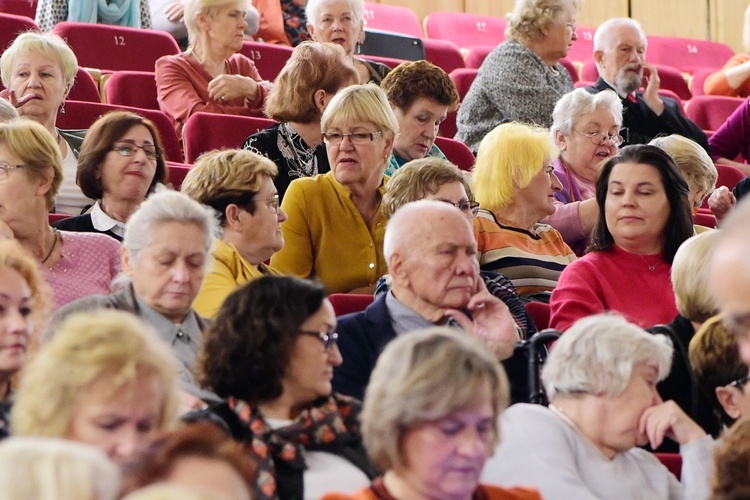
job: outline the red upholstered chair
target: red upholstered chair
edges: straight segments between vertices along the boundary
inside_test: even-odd
[[[181,162],[183,157],[179,139],[171,122],[165,114],[158,110],[154,110],[116,105],[81,101],[66,100],[64,107],[65,112],[58,112],[56,123],[60,129],[88,129],[101,115],[114,110],[123,110],[136,113],[154,122],[159,131],[164,147],[166,160]]]
[[[694,97],[687,103],[686,116],[702,129],[706,131],[717,131],[721,126],[737,108],[745,102],[745,99],[739,98],[720,96],[710,96],[705,95]]]
[[[472,170],[476,159],[474,155],[468,147],[464,143],[450,138],[442,137],[436,137],[435,143],[445,155],[448,160],[457,166],[462,170],[469,172]]]
[[[366,29],[374,29],[403,34],[423,39],[424,35],[420,21],[416,14],[409,8],[400,6],[368,2],[365,2],[364,20],[366,24]]]
[[[363,58],[384,64],[392,69],[405,61],[402,59],[397,59],[388,57],[371,55],[362,55]]]
[[[186,162],[192,164],[202,153],[217,149],[229,149],[240,148],[247,137],[276,123],[272,119],[199,112],[192,115],[187,121],[183,130]]]
[[[456,86],[460,99],[463,100],[477,74],[478,69],[460,68],[451,72],[450,76]],[[441,136],[446,137],[453,138],[457,132],[456,119],[457,112],[450,112],[447,117],[440,126],[440,132]]]
[[[734,166],[721,164],[715,164],[718,173],[717,186],[725,186],[731,190],[741,181],[746,177],[742,171]]]
[[[695,72],[690,79],[689,84],[690,89],[693,96],[699,96],[706,95],[704,88],[704,84],[707,77],[713,73],[715,69],[700,69]]]
[[[559,62],[569,73],[574,84],[579,80],[578,71],[576,67],[570,59],[566,58],[562,58]]]
[[[250,41],[245,41],[240,52],[247,57],[253,60],[262,78],[269,81],[274,81],[291,55],[293,50],[291,47],[260,42]]]
[[[593,38],[596,28],[588,27],[578,26],[576,30],[578,38],[577,40],[573,42],[566,57],[572,61],[582,62],[593,57],[594,50],[593,47]]]
[[[158,93],[156,85],[155,76],[155,72],[125,71],[118,71],[108,76],[105,85],[105,93],[106,101],[111,104],[121,105],[141,108],[159,110],[159,106],[157,98]]]
[[[332,304],[337,317],[347,314],[362,311],[374,301],[374,296],[370,294],[354,294],[334,293],[328,297]]]
[[[423,42],[425,53],[425,59],[442,68],[447,74],[456,69],[465,68],[465,62],[460,50],[456,44],[447,40],[433,39],[424,39]]]
[[[727,45],[722,43],[696,39],[664,36],[647,36],[648,42],[647,58],[649,62],[664,65],[669,65],[675,67],[680,71],[692,74],[699,69],[712,68],[716,69],[720,68],[734,55],[734,51]]]
[[[710,213],[700,211],[693,215],[693,224],[704,226],[710,228],[716,228],[716,219],[714,215]]]
[[[507,23],[504,18],[457,12],[433,12],[424,19],[425,32],[428,38],[438,38],[452,41],[462,48],[469,48],[477,46],[495,46],[505,40],[504,34]]]
[[[82,101],[86,101],[100,103],[101,99],[97,83],[93,76],[85,69],[83,67],[79,67],[75,79],[74,84],[67,98],[71,100]]]
[[[34,13],[30,16],[31,18],[21,15],[17,15],[7,12],[3,9],[0,9],[0,55],[6,50],[15,39],[19,33],[31,30],[35,30],[40,31],[33,19]]]
[[[654,453],[655,457],[659,459],[664,466],[671,472],[675,475],[675,476],[679,481],[681,479],[681,475],[682,459],[680,453]]]
[[[549,304],[541,302],[529,302],[524,305],[527,311],[531,317],[538,331],[540,331],[549,328],[550,317],[551,313]]]
[[[179,191],[182,183],[187,174],[192,166],[187,164],[169,161],[167,162],[168,172],[168,186],[173,189]]]
[[[49,213],[48,216],[48,221],[50,225],[54,222],[65,219],[69,217],[71,217],[71,215],[63,213]]]
[[[479,69],[485,59],[489,54],[495,47],[493,46],[476,46],[469,49],[465,60],[466,68]]]
[[[33,20],[35,17],[38,0],[0,0],[0,12],[19,16],[23,16]]]
[[[65,39],[75,53],[81,66],[95,68],[110,72],[122,70],[145,71],[154,71],[156,60],[165,55],[177,54],[181,51],[174,38],[166,32],[155,30],[125,27],[101,24],[72,22],[65,21],[55,25],[52,31]]]

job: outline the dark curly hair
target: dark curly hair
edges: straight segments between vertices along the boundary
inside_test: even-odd
[[[204,335],[204,345],[199,365],[199,377],[203,385],[211,389],[222,398],[233,397],[255,404],[274,400],[282,394],[282,382],[300,326],[311,316],[320,309],[326,297],[326,290],[321,284],[293,277],[265,276],[244,285],[227,297],[214,320]]]
[[[592,232],[592,241],[588,251],[602,251],[610,249],[614,244],[614,239],[607,226],[605,212],[605,204],[608,193],[609,183],[609,178],[614,167],[621,163],[647,164],[655,168],[659,173],[670,208],[670,212],[664,230],[663,260],[671,265],[678,248],[687,239],[693,235],[692,212],[688,198],[689,188],[679,169],[670,156],[661,149],[654,146],[638,144],[624,147],[618,153],[603,164],[596,181],[596,197],[599,208],[598,219]]]
[[[455,85],[448,74],[441,68],[427,61],[402,62],[388,74],[382,81],[380,85],[387,95],[389,102],[396,106],[404,112],[408,111],[417,99],[426,98],[448,107],[452,110],[457,107],[460,98]]]

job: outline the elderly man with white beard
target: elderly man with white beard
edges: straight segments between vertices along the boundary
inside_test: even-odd
[[[594,57],[600,77],[595,84],[586,88],[590,93],[597,93],[609,89],[613,90],[622,98],[623,108],[623,122],[620,134],[626,139],[623,145],[634,144],[645,144],[658,135],[678,134],[693,140],[708,151],[708,140],[699,127],[682,114],[679,103],[673,99],[659,95],[660,81],[656,67],[646,62],[647,38],[638,22],[629,18],[614,18],[606,21],[596,31],[594,37]],[[644,69],[648,70],[645,89],[639,92],[644,76]]]
[[[470,222],[460,210],[442,201],[422,200],[407,204],[397,210],[386,227],[384,242],[384,254],[392,280],[390,292],[381,295],[364,311],[339,317],[337,328],[339,348],[344,362],[334,369],[333,387],[335,392],[362,398],[375,362],[387,343],[400,335],[435,325],[447,325],[461,329],[483,341],[500,361],[510,357],[519,338],[513,318],[506,305],[488,292],[479,274],[476,243]]]

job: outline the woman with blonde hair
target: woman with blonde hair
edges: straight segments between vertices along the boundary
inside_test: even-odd
[[[113,460],[120,461],[131,455],[159,432],[175,427],[178,407],[176,380],[177,372],[176,361],[168,346],[159,340],[153,330],[131,314],[118,311],[101,311],[75,315],[63,322],[54,338],[49,341],[24,371],[13,409],[11,420],[14,435],[58,437],[93,445],[103,451]]]
[[[330,171],[326,150],[321,134],[321,117],[329,102],[339,90],[356,82],[356,71],[340,46],[330,43],[305,42],[294,49],[293,53],[278,76],[266,102],[265,115],[279,123],[247,138],[242,147],[269,158],[277,165],[279,173],[274,182],[282,200],[290,182],[295,178],[309,177]]]
[[[482,208],[473,223],[478,246],[481,270],[504,273],[513,283],[520,294],[546,301],[566,265],[575,260],[575,255],[556,229],[539,221],[555,212],[555,194],[561,190],[561,185],[553,170],[557,149],[545,128],[517,123],[508,123],[497,126],[481,142],[472,176],[472,184],[475,196]]]

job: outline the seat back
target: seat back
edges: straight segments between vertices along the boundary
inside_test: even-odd
[[[649,62],[676,67],[680,71],[692,74],[699,69],[719,69],[734,55],[734,51],[728,45],[717,42],[687,38],[663,36],[647,36],[648,42],[647,57]]]
[[[35,17],[38,0],[0,0],[0,12],[19,16],[23,16],[33,20]]]
[[[161,56],[178,54],[180,50],[174,38],[166,32],[154,30],[100,24],[64,21],[55,25],[52,31],[65,39],[76,55],[81,66],[96,68],[109,72],[122,70],[143,71],[153,72],[157,61]]]
[[[579,26],[576,28],[577,40],[573,42],[566,57],[572,61],[583,62],[594,57],[593,39],[596,28]]]
[[[287,46],[251,41],[244,41],[240,52],[253,61],[262,78],[269,81],[274,81],[292,54],[293,49]]]
[[[219,149],[236,149],[241,147],[246,138],[262,130],[274,125],[275,121],[265,118],[239,116],[200,112],[190,116],[183,130],[183,136],[186,162],[192,164],[202,154],[208,151]]]
[[[492,51],[496,47],[490,46],[476,46],[469,49],[465,60],[466,68],[479,69],[485,59]]]
[[[335,293],[328,296],[337,317],[338,317],[343,315],[362,311],[374,301],[374,296],[370,294],[353,294]]]
[[[451,72],[449,75],[456,86],[460,99],[463,100],[467,93],[478,72],[478,69],[460,68]],[[440,134],[444,137],[453,138],[457,132],[456,117],[458,112],[454,111],[449,113],[440,126]]]
[[[746,178],[745,174],[739,169],[731,165],[715,164],[718,173],[718,177],[716,185],[717,187],[721,186],[725,186],[732,191],[738,183]]]
[[[393,5],[369,2],[365,2],[364,19],[367,29],[373,29],[387,31],[404,34],[412,37],[423,38],[424,36],[420,20],[412,10],[406,7]]]
[[[179,191],[184,180],[192,165],[176,162],[168,161],[167,164],[168,182],[168,186],[172,189]]]
[[[694,96],[688,103],[686,113],[687,117],[702,129],[708,131],[714,131],[718,130],[735,110],[746,101],[744,99],[731,97],[719,96],[703,96]]]
[[[655,457],[676,477],[678,481],[681,480],[681,476],[682,458],[679,453],[654,453]]]
[[[26,31],[33,30],[39,31],[39,28],[31,18],[21,15],[12,14],[0,9],[0,55],[8,48],[19,34]],[[31,17],[33,18],[33,13]]]
[[[97,83],[93,76],[84,68],[79,66],[73,86],[66,99],[101,103],[101,97]]]
[[[457,166],[462,170],[469,172],[472,170],[476,159],[474,155],[468,147],[464,143],[450,138],[442,137],[436,137],[435,143],[445,155],[448,160]]]
[[[690,80],[689,85],[690,89],[693,96],[699,96],[706,95],[704,89],[704,83],[708,76],[714,73],[714,69],[701,69],[694,72]]]
[[[425,59],[442,68],[447,74],[456,69],[465,68],[465,62],[460,50],[456,44],[447,40],[433,39],[422,39],[425,53]]]
[[[574,84],[579,81],[579,77],[577,68],[569,58],[563,58],[558,61],[569,73]]]
[[[121,105],[141,108],[159,110],[159,106],[157,98],[158,94],[154,72],[126,71],[118,71],[109,76],[105,85],[105,93],[107,102],[111,104]]]
[[[123,110],[136,113],[152,121],[159,131],[163,143],[166,160],[182,162],[183,157],[179,139],[169,118],[162,111],[117,105],[82,101],[66,100],[64,107],[64,112],[58,112],[56,124],[60,129],[88,129],[100,117],[108,112],[115,110]]]
[[[714,215],[710,213],[704,212],[699,211],[693,215],[693,224],[704,226],[710,228],[716,228],[716,219]]]
[[[469,48],[477,46],[495,46],[505,40],[504,34],[507,22],[504,18],[456,12],[433,12],[424,19],[426,37],[450,40],[461,48]]]
[[[360,54],[365,57],[374,56],[386,57],[394,59],[417,61],[425,59],[425,50],[421,38],[395,33],[384,31],[367,29],[365,32],[364,42],[360,44]]]
[[[550,327],[549,325],[551,313],[549,304],[541,302],[533,301],[525,304],[525,308],[531,317],[538,331],[541,331]]]

